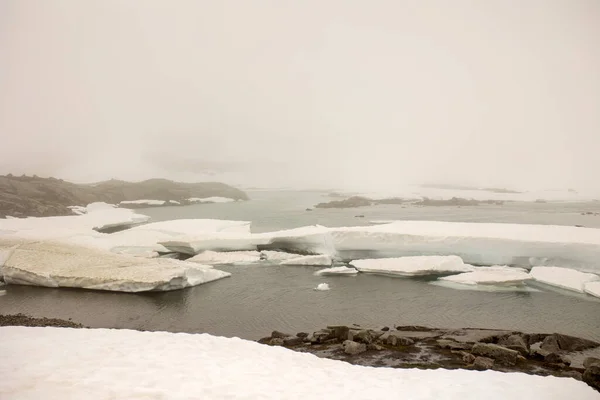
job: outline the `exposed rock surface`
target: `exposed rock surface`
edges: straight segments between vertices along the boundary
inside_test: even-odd
[[[9,175],[0,177],[0,219],[9,216],[19,217],[34,216],[38,217],[49,216],[73,215],[68,206],[84,206],[90,203],[100,201],[115,204],[125,201],[148,199],[168,201],[172,200],[184,204],[187,198],[226,197],[238,200],[247,200],[247,195],[242,191],[222,183],[213,182],[191,183],[183,183],[162,179],[152,179],[140,182],[129,182],[117,180],[113,180],[92,184],[77,184],[65,181],[61,179],[23,176],[17,177]]]
[[[69,320],[41,317],[43,318],[36,318],[24,315],[25,314],[0,315],[0,326],[17,326],[40,327],[44,327],[46,326],[53,327],[85,328],[82,324],[76,323]]]

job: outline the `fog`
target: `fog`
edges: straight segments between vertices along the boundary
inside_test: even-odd
[[[303,0],[240,1],[78,0],[0,1],[0,173],[51,175],[77,181],[92,181],[111,178],[140,179],[159,176],[179,180],[218,179],[244,185],[378,189],[413,183],[436,182],[528,188],[573,188],[600,191],[600,14],[599,0],[400,1]]]

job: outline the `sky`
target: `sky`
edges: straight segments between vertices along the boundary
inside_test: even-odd
[[[221,179],[234,183],[260,186],[325,187],[374,190],[412,183],[449,183],[520,188],[574,188],[600,192],[600,34],[600,2],[596,0],[388,0],[281,0],[223,1],[102,0],[0,0],[0,173],[54,176],[81,182],[115,178],[135,180],[157,177],[185,180]]]

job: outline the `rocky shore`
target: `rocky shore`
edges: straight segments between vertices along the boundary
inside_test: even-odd
[[[434,369],[439,368],[451,369],[492,370],[507,372],[521,372],[535,375],[569,377],[583,381],[600,392],[600,344],[589,340],[556,333],[548,334],[531,334],[513,331],[476,329],[439,329],[417,326],[386,327],[373,329],[353,325],[349,326],[329,326],[311,334],[304,332],[293,335],[275,331],[270,336],[259,340],[263,344],[285,347],[295,351],[310,353],[320,357],[344,361],[358,365],[378,367]]]

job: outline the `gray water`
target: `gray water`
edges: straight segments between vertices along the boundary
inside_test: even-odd
[[[532,332],[561,332],[600,341],[600,301],[589,296],[567,295],[551,290],[536,292],[487,292],[456,290],[432,285],[425,279],[398,278],[360,274],[355,277],[317,277],[312,273],[319,268],[304,267],[251,266],[226,266],[218,268],[231,272],[232,277],[185,290],[163,293],[132,294],[8,285],[4,296],[0,296],[0,314],[23,312],[28,315],[71,319],[92,327],[107,327],[208,333],[254,339],[265,336],[275,329],[292,333],[315,330],[329,324],[362,324],[371,326],[424,325],[435,327],[472,327],[510,329]],[[584,211],[600,211],[600,205],[592,203],[563,205],[510,203],[503,206],[455,207],[425,207],[380,206],[356,209],[304,211],[316,203],[329,200],[318,192],[252,192],[249,202],[145,209],[138,212],[152,216],[155,221],[179,218],[218,218],[251,220],[255,232],[289,228],[317,223],[329,226],[363,225],[374,219],[411,219],[561,224],[600,227],[600,217],[579,214]],[[323,292],[312,290],[320,282],[328,282],[332,290]],[[366,218],[354,218],[361,213]]]

